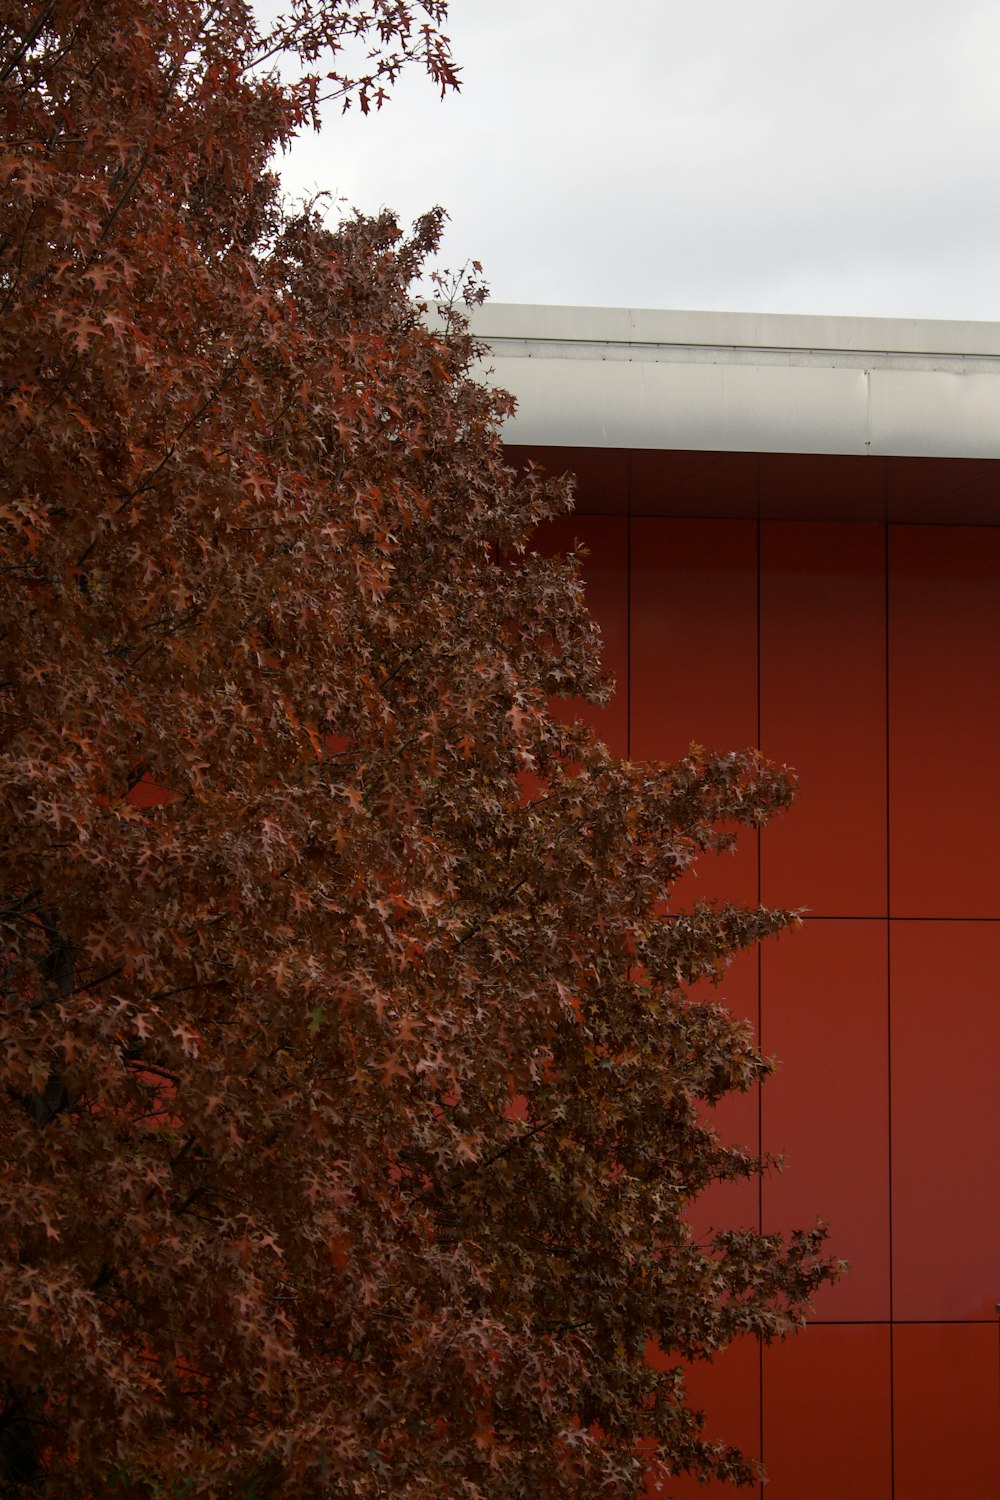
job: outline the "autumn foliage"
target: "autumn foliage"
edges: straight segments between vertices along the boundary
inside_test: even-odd
[[[670,886],[729,819],[758,824],[789,799],[788,781],[748,751],[661,766],[617,764],[586,730],[552,717],[552,696],[605,691],[574,564],[531,554],[532,528],[568,505],[566,486],[506,469],[497,431],[509,401],[472,377],[476,349],[456,314],[433,323],[409,292],[440,231],[433,213],[404,238],[388,216],[325,230],[312,213],[285,211],[266,164],[330,92],[368,108],[412,58],[444,89],[454,82],[437,1],[295,0],[289,18],[262,35],[241,0],[0,0],[4,148],[0,168],[0,542],[3,1009],[0,1015],[0,1488],[54,1497],[625,1496],[685,1465],[739,1475],[737,1456],[702,1445],[678,1369],[654,1370],[643,1347],[697,1359],[747,1330],[769,1337],[790,1327],[828,1270],[814,1233],[787,1244],[739,1230],[699,1244],[686,1226],[687,1205],[711,1181],[757,1170],[704,1126],[705,1106],[767,1072],[743,1027],[684,988],[789,919],[782,913],[668,906]],[[279,47],[304,76],[268,73]]]

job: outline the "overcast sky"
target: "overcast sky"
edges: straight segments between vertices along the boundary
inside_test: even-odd
[[[399,83],[392,103],[374,118],[332,113],[322,135],[304,137],[281,167],[290,194],[325,189],[367,212],[391,206],[405,222],[437,202],[451,215],[441,264],[479,259],[496,301],[1000,320],[1000,4],[992,0],[616,0],[452,0],[448,29],[463,78],[462,92],[442,100],[418,72]]]

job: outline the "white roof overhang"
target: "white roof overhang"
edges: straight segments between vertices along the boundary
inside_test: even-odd
[[[516,446],[727,452],[1000,459],[1000,324],[489,304],[473,312],[473,331],[490,345],[492,358],[484,362],[492,381],[515,395],[519,409],[503,430],[507,443]]]

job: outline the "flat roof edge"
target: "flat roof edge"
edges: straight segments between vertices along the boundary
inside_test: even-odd
[[[663,312],[486,304],[473,318],[473,329],[490,351],[483,361],[488,377],[515,396],[517,411],[503,426],[507,442],[570,447],[979,458],[1000,459],[1000,325],[865,319],[799,318],[783,315]]]
[[[515,340],[720,347],[772,350],[834,350],[859,352],[1000,357],[1000,322],[874,318],[766,313],[590,307],[585,306],[487,303],[471,312],[472,331],[487,341]]]

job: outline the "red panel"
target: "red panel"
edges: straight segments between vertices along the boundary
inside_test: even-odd
[[[830,1251],[850,1261],[850,1274],[818,1295],[814,1315],[835,1320],[889,1318],[889,1148],[888,1025],[886,990],[886,924],[875,921],[808,921],[803,930],[762,946],[762,1048],[779,1059],[780,1067],[762,1088],[763,1145],[768,1152],[785,1155],[785,1171],[767,1175],[762,1187],[763,1227],[768,1232],[810,1227],[819,1216],[831,1225]]]
[[[631,537],[631,671],[630,684],[631,758],[672,761],[685,755],[692,741],[721,752],[757,743],[757,618],[756,523],[743,521],[707,521],[633,518]],[[722,897],[755,903],[757,898],[756,835],[746,830],[741,836],[741,855],[702,860],[696,880],[687,876],[678,889],[678,907],[697,898]]]
[[[629,510],[634,515],[683,517],[756,518],[758,455],[747,453],[721,453],[705,451],[637,450],[629,453]]]
[[[994,793],[1000,773],[1000,629],[1000,527],[890,527],[889,635],[891,906],[893,915],[939,917],[1000,916],[1000,891],[994,870],[1000,833],[1000,799]]]
[[[866,521],[883,523],[885,518],[886,460],[872,456],[799,454],[761,454],[759,462],[759,503],[761,516],[776,519],[822,518],[831,521]]]
[[[734,453],[684,450],[641,450],[508,444],[505,453],[510,464],[523,468],[530,459],[555,476],[568,471],[577,474],[577,512],[716,517],[761,517],[783,519],[993,525],[997,510],[996,460],[854,456],[850,455]]]
[[[695,1234],[700,1238],[720,1229],[744,1227],[759,1228],[760,1178],[756,1177],[713,1184],[692,1203],[689,1218]],[[735,1017],[751,1020],[756,1034],[759,1023],[758,957],[755,950],[747,950],[737,956],[720,985],[714,988],[706,984],[693,987],[692,998],[717,1000],[726,1004]],[[759,1114],[759,1088],[747,1092],[727,1095],[713,1110],[705,1112],[725,1144],[739,1146],[758,1154],[760,1149]]]
[[[891,995],[893,1273],[894,1316],[901,1319],[967,1319],[991,1317],[1000,1298],[1000,995],[1000,924],[976,922],[894,922],[891,929],[890,977]]]
[[[556,701],[556,712],[580,719],[594,727],[615,754],[623,758],[628,754],[628,527],[626,517],[577,515],[552,520],[539,527],[532,542],[536,550],[546,555],[570,551],[578,540],[589,552],[583,563],[587,606],[603,632],[603,664],[616,678],[616,693],[608,709],[595,708],[579,699]]]
[[[804,906],[817,915],[884,916],[886,905],[885,588],[884,527],[871,525],[812,522],[764,522],[761,526],[761,748],[775,760],[792,765],[800,776],[800,790],[792,811],[774,822],[762,835],[761,860],[762,901],[771,905]]]
[[[177,798],[178,793],[163,787],[148,776],[143,776],[141,780],[132,786],[127,795],[126,800],[136,806],[144,808],[162,805],[172,802]]]
[[[997,467],[994,459],[913,458],[894,457],[887,460],[887,503],[889,520],[914,523],[938,523],[988,525],[995,524],[997,515]]]
[[[1000,1493],[1000,1383],[998,1377],[1000,1338],[996,1322],[991,1325],[896,1325],[893,1336],[895,1465],[895,1493],[899,1500],[996,1500]]]
[[[720,751],[755,743],[757,735],[757,631],[756,528],[753,522],[635,518],[632,522],[632,723],[634,757],[642,759],[676,759],[685,753],[692,739]]]
[[[882,1325],[813,1325],[788,1341],[765,1348],[763,1355],[763,1426],[767,1500],[890,1500],[892,1485],[890,1380],[891,1376],[889,1327]],[[960,1495],[958,1490],[940,1489],[935,1500]],[[902,1500],[916,1500],[910,1489],[896,1490]]]
[[[706,1420],[704,1434],[707,1438],[736,1446],[749,1458],[760,1458],[760,1353],[756,1340],[744,1338],[723,1351],[710,1363],[699,1363],[689,1368],[687,1379],[689,1404],[705,1413]],[[681,1476],[669,1483],[668,1492],[672,1500],[733,1500],[737,1497],[758,1497],[760,1486],[735,1490],[731,1485],[719,1483],[701,1485],[691,1476]],[[646,1493],[655,1493],[651,1487]]]

